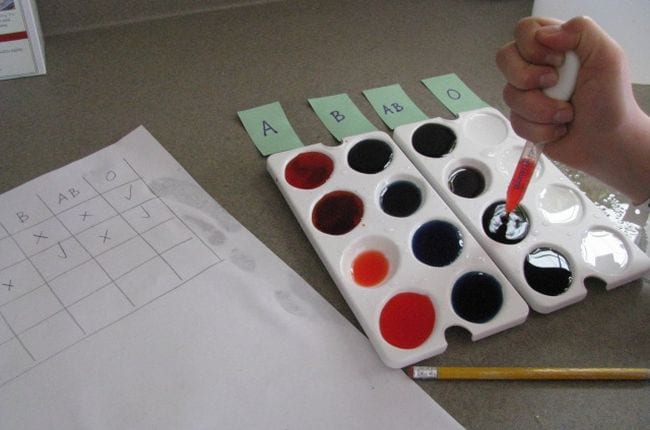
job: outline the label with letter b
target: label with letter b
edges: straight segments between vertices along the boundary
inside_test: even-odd
[[[321,121],[335,138],[339,141],[346,137],[359,134],[375,131],[376,127],[368,120],[353,102],[347,94],[336,95],[317,98],[311,98],[308,100],[312,108]]]

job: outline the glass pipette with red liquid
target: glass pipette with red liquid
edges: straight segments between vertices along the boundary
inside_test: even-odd
[[[519,205],[523,198],[533,175],[540,156],[541,156],[545,142],[535,142],[526,141],[524,148],[518,162],[507,190],[506,199],[506,215],[510,214]],[[565,58],[563,64],[558,69],[558,82],[553,86],[542,90],[546,96],[559,100],[568,101],[574,92],[580,64],[577,55],[572,51],[565,52]]]

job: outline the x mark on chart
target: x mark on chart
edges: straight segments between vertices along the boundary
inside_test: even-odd
[[[38,244],[39,243],[41,239],[48,239],[48,236],[45,236],[43,231],[41,231],[41,232],[37,234],[33,234],[33,235],[36,239],[36,243]]]
[[[10,290],[14,287],[13,280],[11,279],[9,279],[8,282],[4,282],[0,285],[8,287],[7,288],[7,291],[12,291]]]

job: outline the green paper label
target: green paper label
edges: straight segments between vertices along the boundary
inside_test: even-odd
[[[363,91],[364,95],[385,124],[392,130],[399,126],[406,124],[425,120],[427,117],[415,104],[404,91],[399,84],[386,86]]]
[[[264,156],[303,146],[301,141],[290,124],[279,102],[269,104],[238,112],[238,115],[247,132],[260,152]]]
[[[482,100],[462,82],[457,75],[452,73],[445,75],[429,78],[422,81],[425,86],[434,94],[437,99],[447,107],[451,112],[457,116],[461,112],[482,108],[490,106]]]
[[[347,94],[336,95],[317,98],[309,98],[309,103],[316,114],[333,136],[339,141],[346,137],[378,130],[375,126],[368,120],[353,102]]]

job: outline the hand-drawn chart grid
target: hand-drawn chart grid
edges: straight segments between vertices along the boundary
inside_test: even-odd
[[[157,197],[127,160],[123,159],[111,167],[99,169],[77,177],[56,170],[57,177],[47,181],[50,174],[38,179],[39,188],[34,196],[13,196],[8,193],[0,197],[0,386],[63,350],[139,309],[222,261],[161,198]]]

